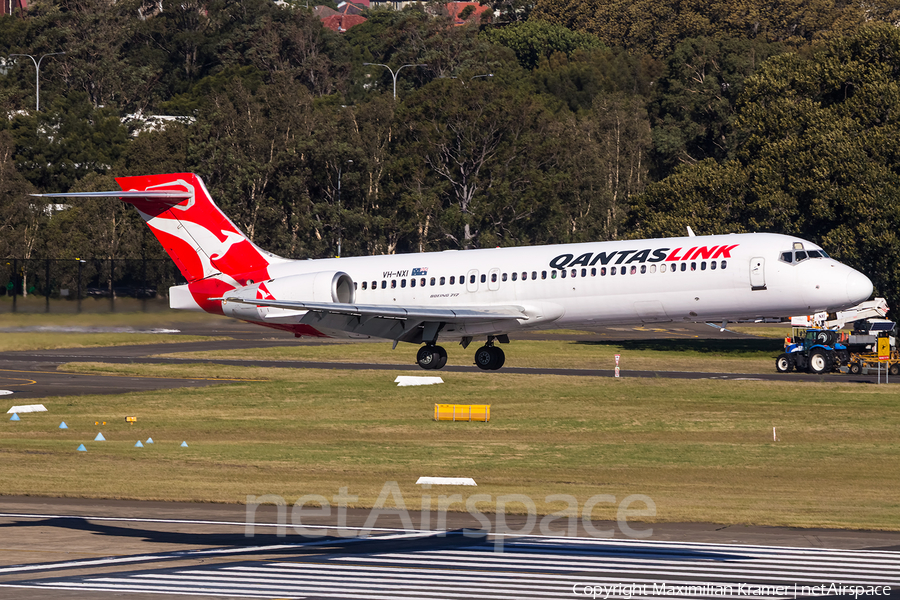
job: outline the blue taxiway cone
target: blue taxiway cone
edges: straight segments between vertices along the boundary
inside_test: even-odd
[[[68,429],[68,427],[67,425],[64,421],[60,423],[59,429]]]
[[[83,445],[85,444],[81,444],[77,449],[77,451],[84,452],[86,452],[87,451],[85,446]]]
[[[145,442],[148,444],[152,444],[155,442],[151,439],[153,438],[151,437]]]
[[[12,418],[11,416],[10,421],[20,421],[20,417],[16,414],[18,413],[13,413]]]
[[[183,441],[181,445],[181,447],[188,447],[188,443],[187,445],[186,441]]]
[[[135,445],[135,447],[141,448],[145,447],[139,439]]]
[[[94,439],[94,441],[105,441],[106,439],[100,431]]]

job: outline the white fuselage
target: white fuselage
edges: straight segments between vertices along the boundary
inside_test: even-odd
[[[588,327],[601,324],[685,321],[714,321],[788,316],[847,308],[869,298],[873,284],[859,272],[823,255],[796,261],[797,252],[818,254],[822,250],[809,242],[785,235],[757,233],[524,247],[278,262],[269,266],[270,281],[305,273],[342,272],[351,277],[355,287],[354,304],[407,307],[458,307],[523,306],[535,317],[512,322],[449,326],[441,331],[441,338],[459,338],[481,334],[496,335],[525,329]],[[303,312],[244,307],[225,314],[274,326],[296,320]],[[337,336],[353,335],[328,328],[320,333]],[[305,291],[299,288],[289,295],[302,300]]]

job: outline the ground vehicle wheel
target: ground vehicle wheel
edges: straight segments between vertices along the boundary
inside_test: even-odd
[[[419,366],[424,369],[432,369],[436,368],[440,357],[436,350],[437,347],[432,345],[425,345],[418,350],[416,359]]]
[[[494,357],[493,348],[488,346],[483,346],[477,350],[474,357],[476,366],[483,370],[491,370],[494,362]]]
[[[820,348],[816,348],[810,353],[809,360],[809,372],[817,374],[826,373],[830,371],[833,363],[826,351]]]
[[[788,353],[783,353],[777,357],[775,362],[776,370],[780,373],[787,373],[793,370],[794,364],[792,357]]]
[[[889,374],[895,376],[900,375],[900,363],[896,363],[889,366]]]
[[[852,374],[856,375],[861,373],[862,368],[860,363],[858,362],[853,362],[849,364],[849,370],[850,374]]]

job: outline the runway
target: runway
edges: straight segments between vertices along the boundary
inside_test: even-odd
[[[196,342],[176,342],[127,346],[79,348],[40,351],[0,352],[0,389],[10,390],[18,397],[34,399],[63,395],[102,394],[118,394],[135,391],[205,386],[234,380],[193,378],[183,379],[64,373],[56,370],[61,363],[96,362],[118,364],[189,364],[205,363],[244,367],[345,370],[420,371],[410,355],[410,364],[397,364],[301,361],[239,360],[183,358],[161,358],[154,355],[221,350],[246,350],[249,357],[253,349],[304,344],[322,344],[317,340],[297,340],[290,334],[243,323],[226,321],[193,325],[167,335],[176,337],[187,334],[220,337],[224,339]],[[563,339],[577,341],[608,341],[652,339],[661,337],[741,339],[753,337],[699,324],[680,324],[676,327],[610,327],[587,333],[531,333],[526,339]],[[827,377],[843,382],[866,384],[878,382],[875,375],[850,375],[833,374],[818,376],[800,373],[780,374],[772,372],[750,374],[694,371],[628,370],[622,373],[623,377],[649,378],[790,381],[818,381]],[[613,369],[505,368],[504,373],[590,377],[614,377]],[[440,373],[481,372],[475,365],[447,365]]]
[[[405,531],[387,523],[368,538],[354,537],[366,511],[351,511],[346,528],[336,529],[322,521],[321,537],[273,536],[278,521],[270,511],[262,533],[247,539],[239,507],[100,501],[93,507],[89,501],[0,498],[0,510],[60,508],[75,514],[1,513],[0,520],[4,548],[0,549],[0,596],[33,600],[48,598],[110,598],[127,593],[129,598],[354,598],[375,600],[484,598],[489,599],[716,597],[785,598],[824,596],[867,598],[897,597],[900,581],[900,533],[730,527],[701,524],[655,524],[650,539],[602,538],[588,536],[512,535],[499,538],[484,531],[460,531],[472,524],[468,514],[450,515],[451,532]],[[29,540],[41,539],[47,530],[68,546],[65,559],[47,560]],[[32,544],[31,560],[16,563],[15,545]],[[103,553],[110,543],[125,551]],[[132,516],[96,516],[97,512]]]

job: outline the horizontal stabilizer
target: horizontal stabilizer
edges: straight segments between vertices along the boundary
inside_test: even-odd
[[[192,198],[194,193],[183,191],[105,191],[103,192],[76,192],[62,193],[30,194],[35,197],[60,198],[108,198],[137,199],[137,198],[149,200],[174,200],[176,205],[179,201]]]

